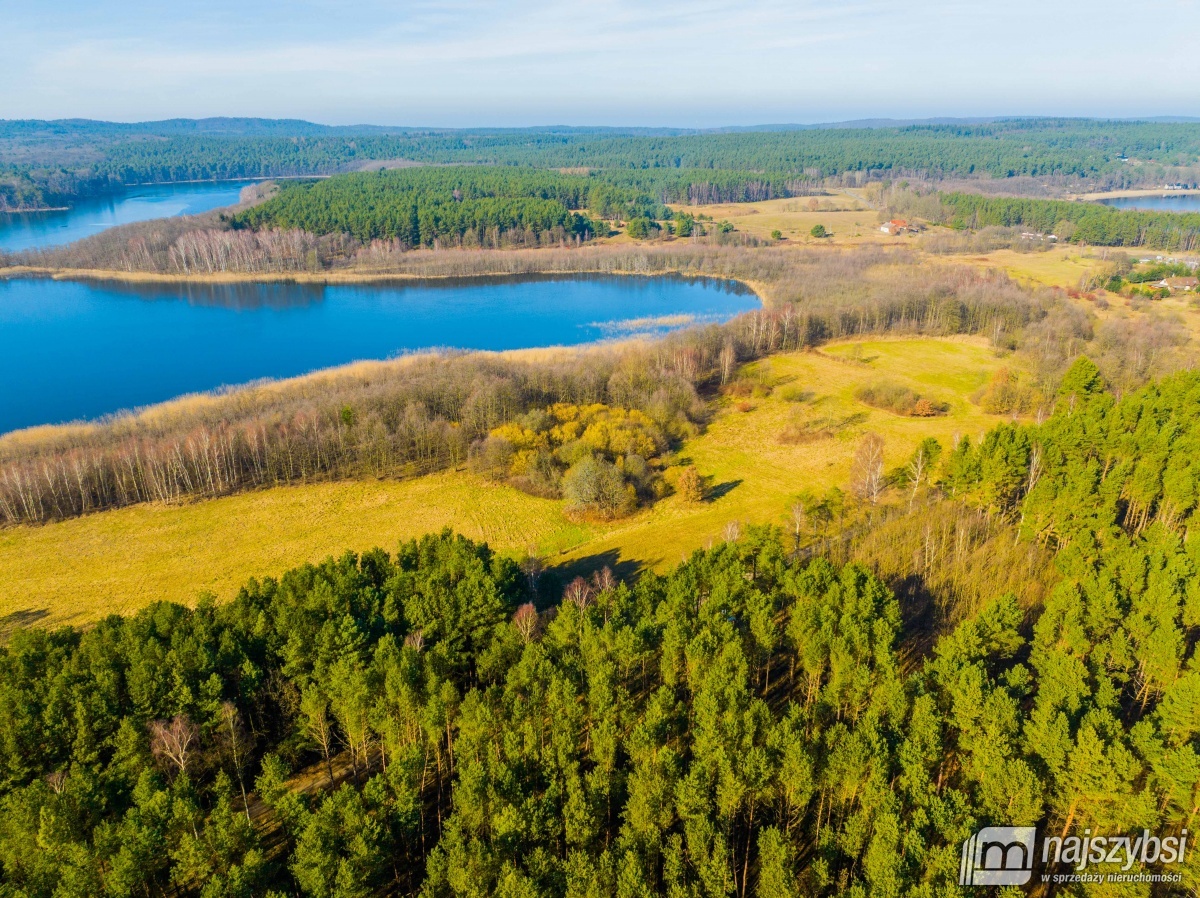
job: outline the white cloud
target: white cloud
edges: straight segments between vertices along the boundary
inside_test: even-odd
[[[15,9],[0,66],[0,117],[83,115],[129,119],[181,115],[235,114],[296,115],[320,120],[442,124],[564,122],[716,124],[887,115],[1135,111],[1188,113],[1200,59],[1191,53],[1161,53],[1132,80],[1120,60],[1133,52],[1112,20],[1129,16],[1126,5],[1065,0],[1051,4],[1019,0],[1000,6],[955,1],[894,4],[868,0],[847,3],[713,0],[642,2],[483,2],[335,3],[330,0],[299,0],[293,3],[218,0],[155,5],[131,2],[69,3],[54,19]],[[1168,16],[1173,33],[1193,33],[1200,21],[1195,7],[1172,0],[1146,0],[1138,16]]]

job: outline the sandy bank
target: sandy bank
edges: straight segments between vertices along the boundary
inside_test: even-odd
[[[1153,189],[1133,189],[1070,195],[1066,199],[1077,201],[1098,201],[1108,199],[1150,197],[1163,197],[1200,195],[1200,189],[1172,190],[1164,190],[1160,188]]]

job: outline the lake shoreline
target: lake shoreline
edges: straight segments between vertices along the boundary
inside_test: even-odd
[[[126,271],[112,269],[76,269],[46,266],[0,266],[0,279],[45,278],[58,281],[109,282],[149,285],[159,284],[174,285],[292,284],[310,286],[344,286],[453,281],[470,281],[491,278],[518,280],[522,278],[567,278],[606,275],[621,277],[660,277],[673,275],[688,278],[720,280],[740,284],[752,292],[765,309],[769,307],[768,292],[762,282],[746,278],[719,274],[695,274],[674,270],[659,271],[551,269],[515,273],[501,270],[463,274],[416,274],[408,272],[349,271],[255,273],[251,272],[229,272],[181,275],[155,272]]]
[[[185,393],[157,402],[118,411],[93,419],[50,424],[37,424],[0,433],[0,449],[10,449],[19,445],[68,434],[82,434],[108,425],[114,420],[143,420],[169,418],[176,410],[187,409],[191,411],[202,405],[216,405],[235,393],[275,392],[307,383],[311,384],[351,377],[367,377],[385,370],[401,368],[432,357],[490,357],[534,363],[561,358],[624,350],[645,343],[652,338],[635,335],[574,345],[567,344],[499,350],[421,349],[387,359],[358,359],[288,377],[266,377],[238,384]]]
[[[573,353],[575,347],[612,344],[729,318],[763,308],[759,294],[738,280],[667,273],[655,281],[607,272],[454,277],[376,276],[366,283],[349,278],[276,281],[133,283],[130,279],[56,278],[25,269],[7,269],[0,281],[0,319],[11,322],[1,342],[0,366],[15,399],[0,415],[0,430],[13,434],[52,421],[73,429],[117,415],[212,391],[222,394],[271,381],[288,381],[321,372],[361,371],[415,355],[448,356],[521,351]],[[81,352],[99,332],[112,332],[120,350],[80,362]],[[162,340],[137,338],[141,326],[150,327],[148,334],[188,333],[188,346],[172,350]],[[44,392],[53,400],[45,407],[28,399]],[[167,302],[113,302],[112,297]],[[74,312],[55,316],[60,301]],[[40,348],[47,340],[54,353]]]
[[[11,209],[0,215],[0,254],[8,254],[13,262],[21,253],[58,250],[70,244],[96,237],[113,229],[155,219],[169,220],[184,215],[200,215],[217,209],[239,205],[246,190],[261,193],[266,190],[250,179],[223,179],[218,181],[174,182],[159,184],[126,185],[93,193],[48,195],[24,202],[21,210]]]
[[[306,175],[252,176],[233,178],[193,179],[170,181],[152,181],[123,184],[116,188],[95,193],[81,194],[59,194],[73,199],[76,204],[92,200],[118,199],[122,194],[138,188],[207,184],[215,185],[244,183],[247,185],[278,181],[328,179],[334,175],[328,174]],[[9,214],[36,214],[56,212],[69,212],[75,209],[75,204],[54,207],[44,206],[0,209],[0,215]]]
[[[1071,201],[1081,201],[1098,202],[1109,199],[1144,198],[1151,198],[1200,195],[1200,189],[1163,190],[1162,188],[1138,188],[1112,191],[1108,191],[1071,195],[1065,198]]]

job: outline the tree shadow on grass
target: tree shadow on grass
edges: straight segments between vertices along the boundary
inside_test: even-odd
[[[32,627],[50,615],[49,609],[24,609],[0,617],[0,641],[7,641],[16,630]]]
[[[640,562],[629,559],[622,559],[619,550],[613,549],[571,560],[561,564],[547,567],[538,581],[539,605],[557,605],[566,586],[577,577],[590,581],[592,576],[606,567],[610,569],[614,578],[619,581],[632,582],[648,566]]]
[[[743,483],[743,479],[736,479],[709,486],[705,492],[705,499],[710,502],[718,500],[728,494]]]

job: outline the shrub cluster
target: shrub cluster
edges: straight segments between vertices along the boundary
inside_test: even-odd
[[[660,473],[661,457],[667,446],[667,436],[649,415],[637,410],[614,408],[598,403],[582,406],[559,402],[545,409],[536,409],[490,432],[487,438],[472,446],[471,465],[476,472],[507,482],[535,495],[566,498],[571,513],[609,518],[632,510],[640,500],[651,500],[662,495],[665,489]]]
[[[855,397],[866,404],[901,415],[913,417],[932,417],[946,414],[950,407],[948,403],[923,396],[910,388],[896,382],[883,380],[864,385],[856,390]]]

